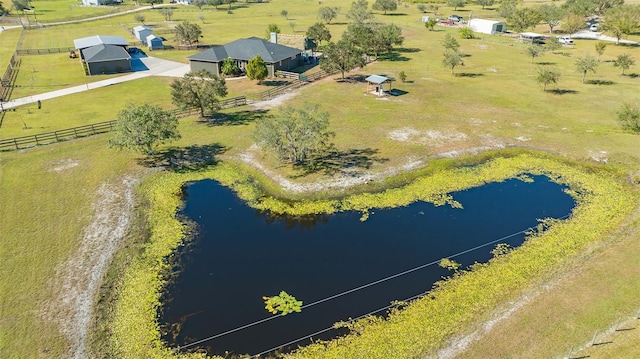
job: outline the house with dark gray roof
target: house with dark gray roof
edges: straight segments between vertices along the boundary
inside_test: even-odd
[[[262,58],[267,66],[269,77],[274,77],[276,71],[283,70],[288,71],[300,66],[302,61],[302,51],[292,47],[285,46],[255,37],[243,39],[239,39],[224,45],[219,46],[215,46],[199,53],[188,57],[192,71],[206,70],[217,75],[221,73],[222,62],[229,57],[234,60],[240,69],[244,72],[249,60],[258,55]]]
[[[131,57],[127,51],[123,47],[114,45],[106,45],[102,45],[92,46],[81,51],[89,75],[116,73],[131,71]]]

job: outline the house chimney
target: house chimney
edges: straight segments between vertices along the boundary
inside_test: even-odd
[[[278,43],[278,34],[275,32],[271,32],[270,35],[270,42],[276,44]]]

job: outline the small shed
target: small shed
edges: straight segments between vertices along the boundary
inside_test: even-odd
[[[391,84],[394,79],[387,77],[379,75],[371,75],[364,80],[367,81],[367,89],[366,93],[370,93],[379,96],[385,96],[384,84],[387,83],[389,84],[389,91],[391,91]],[[373,91],[371,90],[373,87]]]
[[[148,45],[149,50],[162,49],[164,48],[163,41],[163,39],[159,37],[152,34],[146,37],[146,39],[147,47]]]
[[[496,33],[501,33],[506,31],[506,25],[502,22],[497,21],[482,19],[471,19],[468,23],[468,27],[472,29],[475,32],[493,35]]]
[[[140,41],[145,42],[146,38],[150,35],[152,34],[152,29],[147,26],[141,25],[133,28],[134,36]]]

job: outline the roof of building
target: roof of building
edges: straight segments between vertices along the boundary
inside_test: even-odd
[[[394,79],[379,75],[371,75],[364,80],[367,81],[371,83],[380,84],[384,83],[388,81],[394,81],[392,80]]]
[[[81,50],[84,58],[85,62],[89,63],[94,62],[100,62],[126,59],[127,61],[131,58],[127,51],[123,47],[114,45],[97,45]]]
[[[162,41],[164,40],[162,38],[152,34],[151,34],[146,37],[146,41],[150,41],[154,40],[159,41],[157,40]]]
[[[140,25],[133,28],[134,33],[135,32],[139,32],[145,30],[153,30],[150,27],[142,25]]]
[[[232,58],[238,60],[243,60],[247,61],[258,55],[267,63],[273,63],[299,55],[302,52],[298,49],[269,42],[269,41],[255,37],[251,37],[244,39],[239,39],[224,45],[213,47],[194,55],[188,57],[187,59],[210,62],[220,62],[227,58]]]
[[[529,37],[534,38],[543,37],[545,36],[537,33],[529,32],[523,32],[519,34],[524,37]]]
[[[114,36],[97,35],[78,39],[74,39],[74,45],[76,49],[83,49],[94,46],[99,45],[107,45],[128,46],[129,44],[127,40],[120,36]]]
[[[474,19],[470,19],[469,22],[481,23],[492,24],[503,24],[503,22],[499,21],[485,19],[473,18]]]

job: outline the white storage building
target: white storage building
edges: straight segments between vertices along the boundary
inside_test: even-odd
[[[468,27],[472,29],[475,33],[476,32],[493,35],[496,33],[501,33],[506,31],[506,25],[502,22],[497,21],[482,19],[471,19],[468,23]]]

